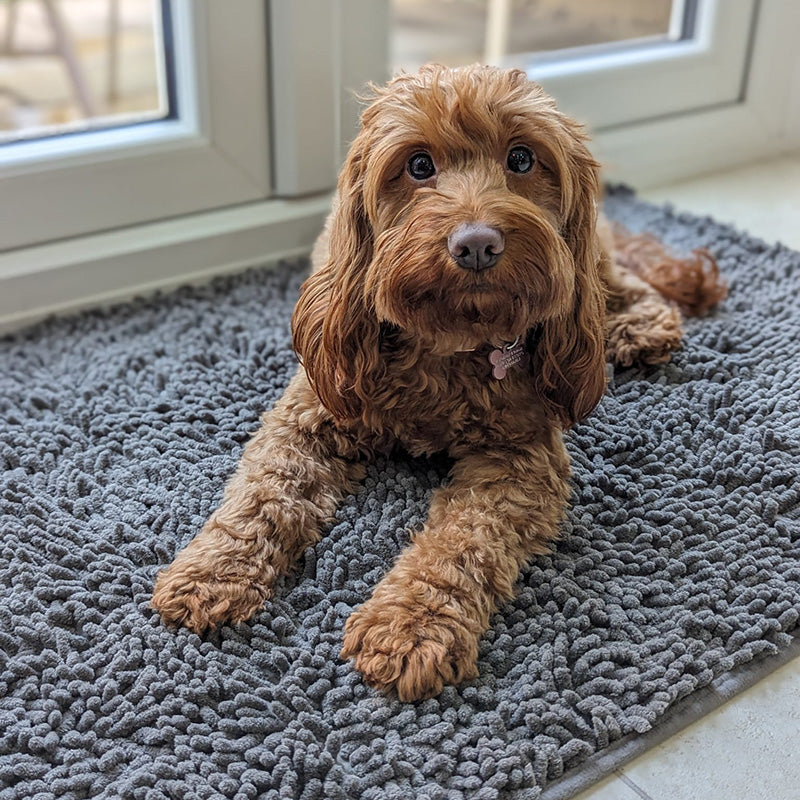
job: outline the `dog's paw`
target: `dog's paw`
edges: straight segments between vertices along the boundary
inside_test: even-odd
[[[656,364],[668,361],[672,352],[678,349],[682,341],[681,318],[678,310],[668,306],[659,306],[652,315],[622,314],[609,319],[607,334],[607,359],[617,366],[628,367],[635,363],[646,364]]]
[[[165,622],[181,624],[198,634],[227,622],[235,624],[250,619],[272,594],[271,588],[262,584],[255,583],[245,577],[204,575],[190,566],[177,563],[159,573],[155,584],[151,607],[157,611]]]
[[[347,620],[341,657],[347,659],[352,658],[368,685],[385,692],[395,689],[400,700],[406,702],[430,697],[437,694],[448,684],[455,684],[476,676],[479,632],[474,622],[459,619],[455,613],[435,613],[426,608],[409,608],[373,597]]]

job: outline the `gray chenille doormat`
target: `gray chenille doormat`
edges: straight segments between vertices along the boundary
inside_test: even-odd
[[[610,214],[632,228],[662,235],[679,250],[709,246],[730,283],[730,298],[709,316],[688,322],[685,345],[668,365],[620,372],[596,412],[567,437],[574,468],[573,505],[552,556],[537,558],[518,580],[516,597],[497,612],[480,648],[480,677],[424,702],[404,704],[368,689],[351,665],[338,659],[344,620],[366,597],[424,517],[431,492],[447,475],[447,460],[398,458],[375,462],[358,494],[347,498],[331,527],[253,621],[205,636],[167,628],[148,606],[155,574],[197,532],[214,505],[262,411],[276,400],[295,368],[288,323],[305,264],[285,264],[101,311],[50,321],[0,342],[0,592],[0,800],[62,798],[302,798],[351,799],[564,798],[759,677],[793,652],[800,597],[800,254],[752,239],[712,221],[645,205],[627,191],[615,191],[606,203]]]

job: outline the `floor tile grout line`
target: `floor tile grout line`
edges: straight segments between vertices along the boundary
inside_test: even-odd
[[[614,770],[614,774],[643,800],[654,800],[646,791],[642,789],[620,769]]]

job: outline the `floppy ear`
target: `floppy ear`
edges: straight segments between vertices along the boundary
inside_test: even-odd
[[[575,131],[570,131],[574,141],[561,169],[562,196],[565,218],[562,235],[573,257],[575,272],[572,308],[563,316],[544,322],[538,332],[533,361],[534,377],[539,395],[549,412],[565,427],[571,426],[589,414],[601,399],[606,387],[605,358],[605,289],[601,276],[604,271],[603,259],[607,258],[601,247],[596,233],[597,203],[599,192],[598,166],[582,142],[582,135]]]
[[[292,319],[293,346],[301,361],[311,384],[325,407],[337,418],[351,418],[359,415],[370,394],[371,376],[378,362],[380,327],[376,316],[368,307],[364,289],[366,272],[372,258],[373,232],[365,209],[364,196],[366,143],[363,131],[353,143],[339,180],[338,193],[329,224],[329,250],[326,262],[304,282]]]

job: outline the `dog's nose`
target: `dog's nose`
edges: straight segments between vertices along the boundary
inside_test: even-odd
[[[480,271],[494,266],[503,252],[505,246],[504,235],[500,230],[481,223],[466,223],[458,226],[450,235],[447,240],[449,253],[460,267],[471,270]]]

